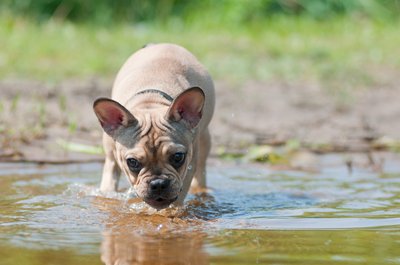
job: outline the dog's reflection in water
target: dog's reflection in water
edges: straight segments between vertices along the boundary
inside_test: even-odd
[[[109,218],[106,222],[106,228],[104,232],[101,247],[101,259],[103,263],[107,264],[209,264],[208,256],[203,247],[206,235],[202,227],[205,221],[188,217],[187,210],[178,212],[175,210],[153,213],[146,213],[147,209],[140,213],[136,211],[121,211],[120,207],[106,207],[110,214]],[[114,201],[114,206],[121,203]],[[106,204],[100,203],[104,207]]]

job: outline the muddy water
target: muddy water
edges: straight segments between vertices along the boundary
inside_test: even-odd
[[[359,164],[355,163],[351,174],[346,166],[342,155],[327,155],[321,157],[316,171],[299,171],[280,169],[272,169],[264,165],[250,165],[211,161],[209,168],[209,185],[212,189],[208,194],[190,195],[184,209],[170,209],[156,213],[139,201],[127,190],[102,196],[97,189],[102,164],[90,164],[54,166],[39,166],[31,164],[0,164],[0,264],[221,264],[400,264],[400,156],[386,155],[380,161],[380,166],[371,166],[367,159],[359,155]]]

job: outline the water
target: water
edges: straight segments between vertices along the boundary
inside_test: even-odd
[[[393,154],[384,154],[383,167],[368,166],[364,157],[358,154],[359,162],[350,174],[342,155],[320,156],[318,170],[310,172],[271,168],[260,164],[238,164],[212,160],[208,170],[209,194],[189,195],[184,209],[169,209],[159,212],[150,209],[127,191],[101,196],[97,189],[102,165],[97,163],[73,165],[41,166],[30,164],[0,164],[0,264],[212,264],[400,264],[400,156]]]

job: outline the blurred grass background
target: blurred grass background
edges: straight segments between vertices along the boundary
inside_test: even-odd
[[[352,15],[356,14],[373,18],[380,18],[397,17],[400,9],[400,4],[398,0],[222,0],[218,1],[210,0],[123,0],[116,1],[110,0],[2,0],[0,6],[8,12],[27,15],[40,21],[45,21],[52,18],[71,21],[86,22],[97,24],[107,24],[117,22],[128,22],[132,23],[143,22],[165,22],[173,18],[187,22],[193,20],[201,19],[203,23],[211,22],[240,24],[258,21],[277,14],[308,16],[317,19],[325,19],[340,15]]]
[[[57,82],[64,79],[93,77],[112,78],[127,57],[147,42],[174,42],[182,45],[193,51],[208,68],[215,78],[236,82],[251,80],[283,79],[294,82],[298,80],[319,82],[330,88],[341,87],[344,79],[350,87],[369,86],[378,82],[385,82],[388,73],[396,72],[400,67],[399,32],[400,0],[223,0],[219,1],[207,0],[119,0],[1,0],[0,5],[0,79],[34,79],[49,82]]]

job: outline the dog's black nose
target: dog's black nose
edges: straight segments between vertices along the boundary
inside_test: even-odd
[[[158,179],[160,178],[152,180],[149,184],[150,188],[150,190],[153,192],[160,191],[164,191],[169,188],[170,182],[172,182],[168,179]]]

